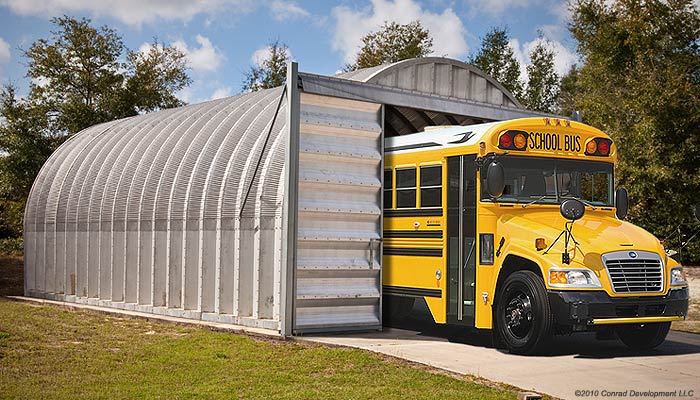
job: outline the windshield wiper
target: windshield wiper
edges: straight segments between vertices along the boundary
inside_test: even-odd
[[[579,201],[586,205],[591,207],[593,211],[597,209],[594,205],[587,201],[575,196],[560,196],[561,198],[566,199],[574,199]]]
[[[526,208],[526,207],[535,203],[542,200],[547,197],[556,197],[552,195],[547,195],[545,194],[526,204],[524,204],[523,203],[522,208]]]

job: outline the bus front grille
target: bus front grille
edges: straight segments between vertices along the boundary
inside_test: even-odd
[[[653,253],[647,252],[632,252],[621,252],[609,253],[603,256],[604,262],[615,293],[640,293],[663,292],[663,267],[662,262],[659,256]]]

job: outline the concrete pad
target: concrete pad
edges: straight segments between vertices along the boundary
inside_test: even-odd
[[[453,334],[427,336],[418,331],[388,328],[381,332],[356,334],[307,336],[300,340],[360,348],[409,360],[460,374],[468,374],[565,399],[590,398],[700,398],[700,335],[671,332],[666,342],[655,350],[640,353],[629,350],[619,341],[597,341],[592,334],[581,334],[558,338],[552,345],[550,354],[545,356],[525,356],[513,355],[491,347],[483,333],[465,333],[455,343]]]

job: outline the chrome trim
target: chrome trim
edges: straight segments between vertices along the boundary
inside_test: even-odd
[[[665,266],[663,260],[659,254],[653,252],[636,250],[630,249],[603,254],[601,258],[606,270],[611,287],[614,293],[619,294],[631,294],[660,293],[664,291],[665,285]],[[658,278],[659,290],[649,290],[645,289],[652,284],[656,283],[656,279],[648,279],[639,282],[639,285],[630,286],[630,283],[625,276],[624,267],[620,267],[622,276],[626,283],[619,283],[616,285],[611,274],[609,263],[628,264],[627,271],[634,265],[636,269],[644,269],[645,274],[649,274],[649,269],[653,268],[652,272],[656,273],[654,265],[645,265],[648,263],[658,263],[660,276]],[[641,290],[631,290],[630,287],[644,288]],[[637,257],[631,257],[630,253],[634,253]],[[628,290],[620,290],[626,287]],[[619,271],[613,271],[614,274]]]

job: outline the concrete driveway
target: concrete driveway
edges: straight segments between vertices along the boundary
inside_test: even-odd
[[[591,334],[579,334],[568,337],[558,337],[547,356],[524,356],[512,355],[491,347],[490,335],[456,328],[438,326],[430,323],[418,323],[419,331],[396,328],[387,328],[382,332],[334,335],[308,336],[301,339],[321,343],[354,347],[373,351],[428,365],[461,374],[468,374],[565,399],[621,398],[634,399],[700,398],[700,335],[675,332],[670,333],[665,343],[655,350],[641,353],[628,350],[619,340],[599,341]]]

